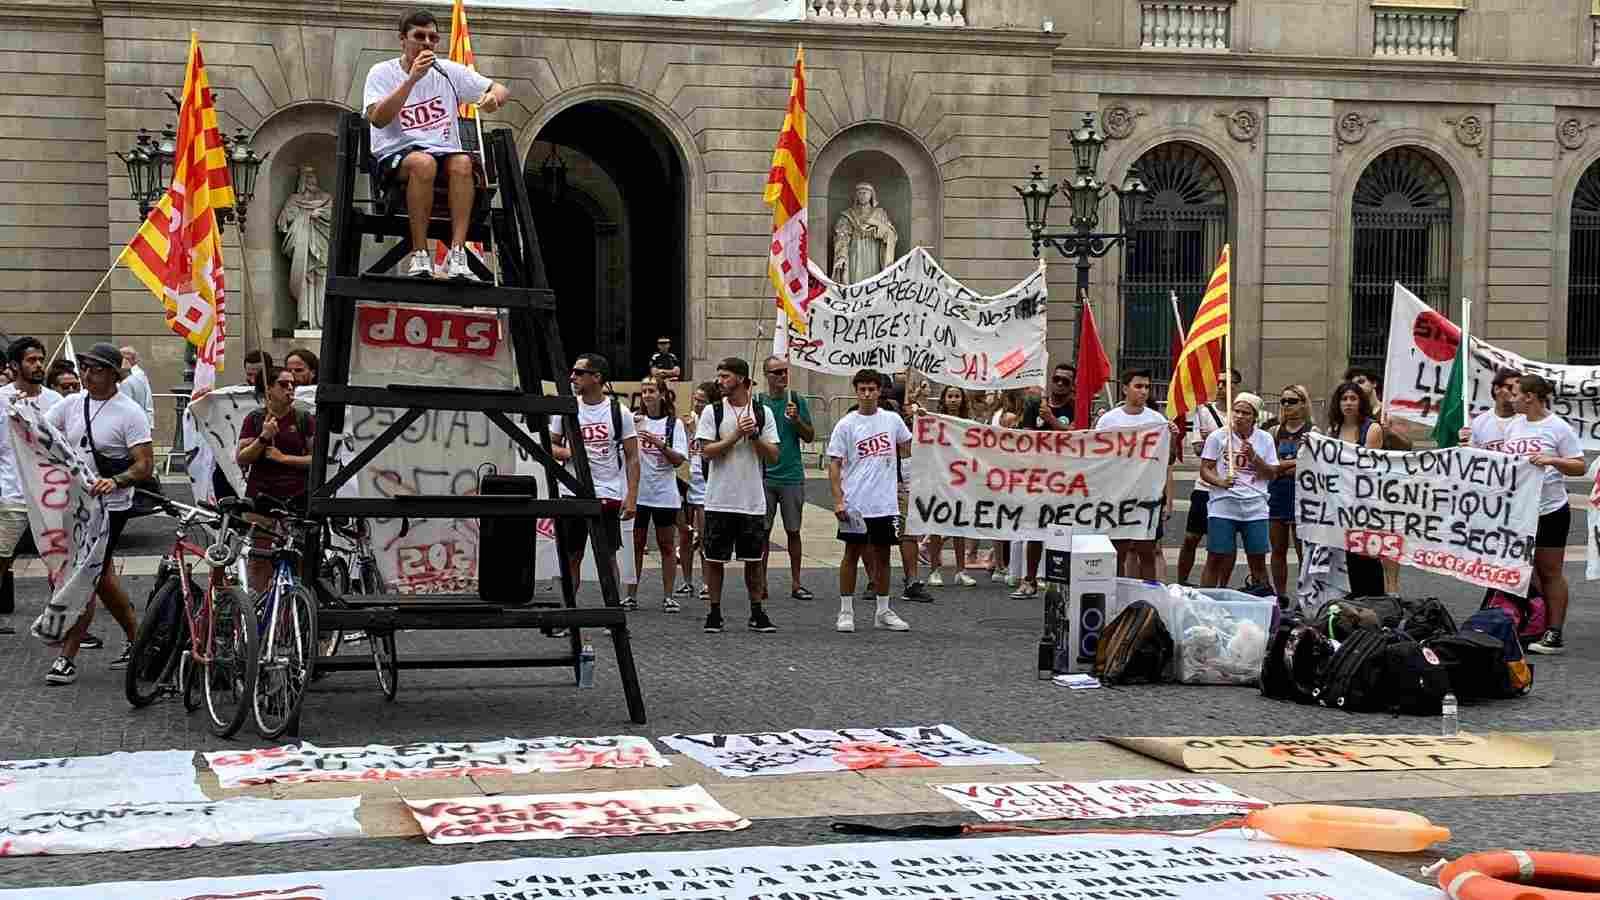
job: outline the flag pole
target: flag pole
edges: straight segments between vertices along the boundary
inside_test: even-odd
[[[1459,357],[1468,364],[1460,366],[1463,370],[1460,374],[1463,417],[1463,425],[1470,425],[1471,419],[1467,377],[1470,369],[1471,354],[1469,333],[1470,329],[1470,312],[1472,300],[1463,296],[1462,301],[1461,340],[1464,351]]]
[[[121,264],[123,255],[132,243],[133,238],[131,238],[118,253],[109,267],[83,304],[74,318],[65,330],[62,338],[47,361],[46,366],[54,362],[64,348],[70,335],[86,313],[90,305],[99,292],[103,289],[111,276]],[[136,228],[134,237],[138,233]]]
[[[1235,475],[1232,449],[1233,445],[1232,413],[1234,385],[1232,380],[1231,344],[1232,323],[1231,306],[1232,290],[1231,277],[1232,261],[1230,252],[1228,270],[1226,276],[1227,282],[1226,287],[1227,291],[1229,327],[1224,334],[1224,376],[1227,380],[1227,405],[1225,425],[1227,436],[1228,475]]]

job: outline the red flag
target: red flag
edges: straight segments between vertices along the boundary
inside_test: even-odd
[[[1085,300],[1081,305],[1079,332],[1077,343],[1077,380],[1075,394],[1074,425],[1078,428],[1091,428],[1090,413],[1093,398],[1112,375],[1111,365],[1101,342],[1089,304]]]

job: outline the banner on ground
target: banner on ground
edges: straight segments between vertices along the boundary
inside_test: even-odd
[[[460,844],[512,840],[550,840],[577,837],[609,837],[741,830],[750,826],[750,821],[722,807],[702,786],[695,785],[676,788],[538,795],[472,796],[445,799],[405,801],[426,838],[433,844]]]
[[[727,777],[846,771],[877,768],[1009,765],[1034,765],[1039,761],[994,744],[977,740],[948,725],[875,728],[809,729],[750,734],[677,734],[660,737],[662,743]]]
[[[870,279],[845,286],[832,281],[811,261],[808,277],[823,290],[808,304],[806,332],[787,326],[787,354],[793,366],[834,375],[851,375],[865,367],[892,375],[914,368],[935,382],[979,391],[1043,386],[1046,364],[1046,280],[1043,265],[1005,293],[989,296],[976,294],[946,273],[926,250],[918,246]]]
[[[916,419],[910,469],[909,532],[1003,540],[1044,539],[1056,525],[1081,533],[1106,534],[1114,539],[1153,540],[1159,524],[1166,480],[1170,431],[1166,427],[1072,431],[1037,431],[1008,429],[930,413]]]
[[[81,808],[88,802],[133,804],[163,801],[198,802],[208,799],[198,786],[192,751],[157,751],[118,752],[96,756],[0,761],[0,810],[27,810]]]
[[[1165,897],[1177,900],[1242,900],[1246,897],[1313,900],[1439,900],[1440,891],[1343,852],[1246,839],[1242,832],[1224,832],[1192,838],[1145,835],[1094,835],[858,843],[776,848],[740,847],[701,852],[600,854],[565,858],[522,858],[441,866],[237,876],[0,891],[1,900],[199,900],[203,898],[383,898],[387,900],[453,900],[516,897],[520,900],[555,900],[588,892],[676,900],[751,900],[777,898],[931,896],[980,900],[1022,895],[1083,900],[1099,897]]]
[[[203,754],[224,789],[274,783],[393,781],[576,771],[584,769],[662,767],[669,765],[646,737],[614,736],[579,738],[554,736],[529,739],[511,738],[477,742],[423,742],[401,745],[368,745],[360,747],[319,747],[308,742],[245,752],[220,751]]]
[[[163,800],[134,803],[113,802],[30,810],[0,811],[0,856],[86,853],[249,843],[270,843],[361,836],[363,832],[356,817],[360,797],[305,800],[272,800],[252,798],[190,801]]]
[[[1292,774],[1330,772],[1537,768],[1550,766],[1554,755],[1550,746],[1504,734],[1485,736],[1462,734],[1452,737],[1417,735],[1334,734],[1297,736],[1112,737],[1106,740],[1141,754],[1193,772]]]
[[[1242,794],[1225,785],[1209,780],[1109,780],[1088,782],[956,783],[929,784],[930,788],[967,811],[974,812],[987,821],[1074,819],[1109,819],[1151,816],[1232,815],[1269,806],[1267,802]]]
[[[1439,406],[1446,394],[1459,337],[1459,328],[1404,287],[1396,283],[1391,315],[1384,384],[1385,408],[1393,415],[1433,427]],[[1532,360],[1469,335],[1471,367],[1465,396],[1467,421],[1494,406],[1491,391],[1494,374],[1500,369],[1542,376],[1554,386],[1551,411],[1565,419],[1577,432],[1586,451],[1600,451],[1600,366],[1558,364]]]
[[[53,594],[29,630],[34,636],[51,644],[60,642],[94,595],[105,562],[109,533],[109,518],[104,498],[91,495],[90,489],[98,474],[83,448],[71,445],[62,433],[46,422],[43,415],[31,402],[7,405],[6,423],[19,480],[28,500],[28,521]]]
[[[1296,476],[1296,522],[1301,539],[1371,557],[1380,557],[1479,586],[1525,594],[1530,577],[1542,473],[1524,458],[1470,447],[1406,452],[1374,450],[1311,433],[1299,458]]]

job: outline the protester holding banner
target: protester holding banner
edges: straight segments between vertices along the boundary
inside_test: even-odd
[[[115,669],[127,666],[136,632],[137,616],[112,564],[119,537],[131,517],[134,483],[150,478],[154,470],[151,430],[143,409],[118,391],[122,360],[121,351],[113,344],[100,342],[78,357],[85,389],[81,404],[77,399],[57,403],[46,414],[46,421],[64,434],[70,444],[88,449],[100,477],[92,484],[92,494],[105,497],[110,516],[105,563],[96,588],[96,595],[123,628],[126,640],[121,654],[110,665]],[[61,653],[46,675],[48,685],[72,684],[78,676],[74,658],[94,615],[91,603],[64,637]]]
[[[1263,403],[1258,395],[1244,391],[1233,399],[1230,428],[1212,433],[1202,451],[1200,475],[1213,490],[1208,507],[1207,563],[1204,572],[1204,587],[1222,587],[1228,583],[1235,563],[1238,542],[1242,540],[1250,575],[1257,584],[1270,583],[1265,560],[1270,547],[1268,522],[1269,514],[1267,482],[1277,474],[1278,456],[1273,437],[1256,426]]]
[[[802,546],[801,533],[805,485],[805,468],[799,443],[810,443],[815,437],[810,411],[804,398],[789,389],[790,364],[785,357],[773,355],[764,360],[763,367],[768,390],[757,398],[767,409],[767,416],[776,423],[780,453],[777,463],[764,467],[767,539],[764,543],[764,558],[770,555],[772,526],[781,510],[792,583],[791,598],[804,601],[814,599],[814,595],[801,584]]]
[[[43,414],[62,399],[60,394],[43,386],[45,371],[45,347],[33,337],[19,337],[10,344],[7,353],[7,365],[1,366],[11,378],[0,389],[0,634],[15,634],[11,619],[15,611],[15,588],[12,567],[17,546],[29,527],[27,498],[17,469],[18,459],[10,444],[9,408],[16,404],[28,403]]]
[[[906,632],[910,626],[890,608],[889,579],[890,549],[901,542],[901,521],[897,499],[900,464],[897,460],[909,455],[911,435],[902,417],[878,406],[881,382],[878,372],[863,368],[851,379],[858,403],[856,410],[849,413],[835,425],[828,446],[830,484],[834,500],[834,513],[839,522],[838,538],[845,546],[839,571],[840,605],[835,630],[845,633],[854,632],[854,600],[857,562],[863,563],[876,596],[875,629]]]
[[[706,465],[701,453],[701,442],[696,434],[699,418],[709,404],[721,401],[721,391],[716,381],[706,381],[697,386],[692,395],[692,411],[680,419],[688,440],[688,480],[684,486],[684,502],[680,518],[678,542],[684,583],[676,592],[678,596],[687,597],[694,593],[694,556],[701,548],[701,537],[704,533],[703,510],[706,483],[705,478]],[[702,577],[701,600],[706,599],[706,590]]]
[[[1328,435],[1339,440],[1372,449],[1382,449],[1383,433],[1374,419],[1371,395],[1354,382],[1346,380],[1334,390],[1328,406]],[[1374,596],[1385,593],[1384,573],[1378,558],[1355,552],[1347,552],[1347,565],[1352,596]]]
[[[604,356],[590,351],[578,357],[569,374],[573,392],[579,399],[578,425],[585,447],[596,496],[603,503],[601,516],[610,546],[618,552],[622,551],[621,520],[635,518],[640,474],[637,435],[632,415],[623,412],[617,399],[604,393],[609,364]],[[582,562],[588,537],[588,522],[582,517],[568,516],[557,519],[575,586],[581,581]],[[549,424],[552,443],[551,455],[571,468],[572,452],[563,433],[563,418],[552,417]],[[570,490],[561,486],[562,496],[571,496]]]
[[[1396,427],[1385,407],[1383,400],[1384,376],[1375,369],[1363,366],[1350,366],[1345,373],[1343,378],[1356,384],[1366,392],[1371,402],[1374,416],[1383,434],[1382,448],[1389,450],[1410,451],[1414,446],[1413,441]],[[1399,592],[1399,563],[1392,559],[1385,558],[1380,560],[1384,579],[1384,593],[1394,594]]]
[[[253,499],[265,497],[302,512],[306,507],[315,425],[313,414],[296,406],[294,401],[295,377],[288,369],[270,368],[266,373],[265,405],[245,415],[235,453],[236,462],[247,474],[245,496]],[[252,556],[247,563],[248,584],[252,591],[265,592],[271,577],[272,560]],[[272,534],[257,533],[254,546],[263,550],[271,548]]]
[[[677,487],[676,470],[687,458],[686,429],[681,426],[673,411],[673,395],[656,381],[645,381],[640,389],[643,414],[635,422],[640,448],[640,469],[638,495],[638,520],[633,531],[635,572],[642,572],[644,551],[648,541],[650,526],[654,525],[661,561],[664,613],[678,613],[682,607],[673,594],[676,556],[675,537],[682,500]],[[629,600],[636,606],[637,581],[627,586]]]
[[[1469,426],[1461,430],[1459,437],[1460,441],[1482,449],[1502,450],[1511,425],[1517,414],[1513,400],[1516,393],[1519,373],[1507,368],[1500,368],[1495,373],[1491,386],[1492,407],[1473,418]]]
[[[1282,390],[1274,437],[1278,459],[1276,477],[1268,484],[1271,553],[1270,570],[1281,603],[1287,600],[1287,553],[1291,543],[1296,547],[1298,565],[1304,566],[1304,554],[1295,532],[1295,511],[1294,507],[1296,458],[1307,434],[1317,432],[1310,420],[1311,413],[1309,391],[1304,385],[1292,384]]]
[[[992,427],[1017,428],[1025,409],[1028,398],[1025,389],[1010,389],[999,393],[988,422]],[[990,573],[990,581],[1002,581],[1015,588],[1020,582],[1020,578],[1012,578],[1010,574],[1012,551],[1026,555],[1023,543],[998,539],[992,542]]]
[[[946,386],[940,392],[937,409],[941,414],[969,421],[974,419],[968,394],[957,386]],[[968,539],[954,536],[955,571],[952,579],[957,586],[974,587],[978,583],[966,573],[968,561]],[[929,555],[931,571],[927,582],[931,586],[943,586],[944,582],[941,575],[944,537],[933,533],[929,538]]]
[[[1155,409],[1147,405],[1152,381],[1150,369],[1125,369],[1120,378],[1125,401],[1120,405],[1103,413],[1096,422],[1095,429],[1134,428],[1155,425],[1170,427],[1167,418]],[[1156,579],[1155,557],[1157,544],[1163,535],[1164,521],[1172,510],[1174,493],[1171,482],[1171,466],[1168,462],[1166,478],[1166,489],[1163,493],[1162,523],[1158,526],[1153,540],[1114,540],[1118,558],[1117,575],[1148,580]]]
[[[1015,427],[1026,430],[1071,430],[1074,426],[1076,367],[1066,362],[1058,362],[1052,368],[1047,394],[1029,398]],[[1008,596],[1012,599],[1031,599],[1038,596],[1038,571],[1043,553],[1043,541],[1026,541],[1025,546],[1025,574],[1020,586]]]
[[[706,633],[722,633],[724,626],[721,607],[725,565],[736,557],[744,564],[744,577],[750,601],[749,629],[761,633],[777,632],[765,609],[765,570],[761,564],[766,536],[766,499],[761,477],[764,465],[777,462],[779,453],[776,425],[763,406],[752,398],[749,364],[736,357],[726,357],[718,363],[717,378],[724,397],[703,411],[696,430],[708,468],[704,513],[703,556],[705,560],[708,610],[703,629]]]
[[[1564,574],[1565,549],[1571,521],[1571,510],[1564,477],[1584,475],[1586,465],[1578,435],[1565,420],[1551,412],[1552,385],[1540,375],[1527,374],[1517,379],[1512,401],[1519,414],[1508,428],[1503,448],[1506,453],[1528,457],[1534,465],[1544,468],[1534,555],[1535,573],[1545,597],[1548,611],[1548,625],[1544,636],[1527,647],[1530,652],[1555,655],[1566,652],[1563,629],[1569,602],[1569,587]]]
[[[1192,452],[1198,461],[1209,436],[1223,427],[1222,409],[1227,403],[1232,389],[1238,387],[1240,377],[1237,368],[1225,373],[1219,373],[1214,400],[1199,407],[1190,415],[1188,425]],[[1185,535],[1180,549],[1177,566],[1179,584],[1188,584],[1198,548],[1208,529],[1208,511],[1209,487],[1197,476],[1194,481],[1185,526]]]

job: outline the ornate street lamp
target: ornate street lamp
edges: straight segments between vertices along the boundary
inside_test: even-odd
[[[1033,254],[1037,259],[1043,246],[1054,247],[1064,258],[1076,258],[1078,292],[1081,297],[1088,292],[1091,260],[1103,257],[1120,243],[1125,243],[1132,249],[1131,231],[1140,219],[1149,192],[1134,167],[1120,186],[1103,184],[1095,175],[1105,138],[1095,126],[1092,113],[1084,113],[1082,125],[1070,133],[1076,172],[1069,184],[1045,183],[1043,170],[1035,165],[1027,187],[1014,187],[1024,204],[1025,220],[1033,246]],[[1059,191],[1066,193],[1071,205],[1070,231],[1048,232],[1049,205]],[[1120,232],[1099,232],[1100,205],[1109,193],[1118,197]]]
[[[140,127],[135,144],[126,154],[116,154],[124,163],[127,169],[130,185],[130,196],[139,206],[141,221],[148,216],[149,210],[159,196],[159,192],[165,189],[165,185],[158,185],[157,165],[153,157],[156,145],[147,129]]]

